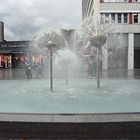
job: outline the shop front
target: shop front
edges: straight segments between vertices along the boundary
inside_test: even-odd
[[[27,52],[20,52],[22,53],[15,52],[17,53],[13,53],[12,56],[12,68],[20,67],[24,67],[24,65],[28,57],[26,53]]]
[[[29,41],[10,41],[6,42],[0,42],[0,68],[10,68],[23,67],[25,63],[27,60],[28,58],[31,62],[31,55],[30,57],[31,53],[31,44],[30,46],[31,42]]]
[[[8,54],[2,55],[4,54],[0,55],[0,67],[3,68],[11,68],[12,67],[11,63],[12,59],[10,58],[12,58],[10,54]]]

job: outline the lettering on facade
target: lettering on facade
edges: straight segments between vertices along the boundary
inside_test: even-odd
[[[2,49],[3,48],[7,47],[7,45],[1,45]]]
[[[1,44],[0,47],[3,48],[8,48],[21,47],[27,47],[29,45],[22,44],[18,45],[14,44]]]

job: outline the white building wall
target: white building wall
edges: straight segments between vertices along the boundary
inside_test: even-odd
[[[112,12],[110,11],[119,12],[125,12],[123,11],[132,12],[140,12],[140,3],[100,3],[100,12]]]
[[[133,70],[134,68],[134,34],[132,33],[130,34],[128,34],[128,68],[129,70]]]
[[[115,28],[114,32],[125,33],[140,33],[140,25],[138,24],[115,24],[114,23],[113,28]]]

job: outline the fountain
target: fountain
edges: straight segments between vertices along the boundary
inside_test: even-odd
[[[70,73],[76,73],[77,69],[77,65],[79,65],[79,60],[76,54],[67,46],[63,37],[54,31],[42,35],[38,40],[37,46],[42,52],[47,50],[49,52],[50,68],[50,81],[47,79],[36,80],[38,79],[19,80],[15,79],[11,80],[0,80],[0,139],[21,139],[25,140],[30,139],[100,139],[139,139],[140,119],[140,98],[139,89],[140,81],[135,79],[118,79],[102,79],[102,85],[100,88],[100,62],[104,54],[104,49],[107,49],[109,57],[113,59],[114,53],[116,58],[119,58],[122,51],[120,51],[118,38],[111,38],[107,35],[111,30],[111,25],[102,23],[101,19],[97,21],[94,17],[90,17],[84,21],[82,25],[82,30],[87,34],[85,42],[88,42],[90,46],[95,47],[97,54],[96,59],[97,57],[97,85],[94,79],[86,79],[82,77],[71,79],[71,82],[68,82],[69,78],[73,78]],[[57,67],[56,72],[59,68],[65,78],[66,86],[64,86],[64,80],[57,78],[53,81],[54,75],[53,70]],[[114,62],[115,58],[108,66],[115,68],[117,63],[121,68],[124,64],[119,62],[122,58]],[[1,74],[2,76],[7,75],[8,68],[5,73]],[[13,71],[11,69],[9,74],[14,75]],[[56,84],[55,89],[53,89],[53,82]],[[53,61],[54,63],[56,67],[53,67]],[[114,48],[110,47],[113,45]]]
[[[46,34],[45,34],[39,38],[38,43],[38,47],[43,48],[45,48],[49,50],[50,56],[50,88],[52,92],[53,90],[53,57],[52,59],[53,53],[57,53],[56,51],[61,48],[65,46],[65,41],[62,36],[61,36],[54,31],[52,31],[50,32]]]
[[[100,88],[100,58],[101,60],[100,56],[102,56],[102,48],[105,44],[107,39],[107,32],[108,34],[111,30],[112,32],[111,25],[112,24],[105,24],[102,20],[102,18],[99,19],[98,17],[92,17],[92,16],[88,18],[82,23],[82,27],[81,27],[83,31],[87,34],[87,37],[90,42],[90,44],[94,47],[96,47],[97,55],[97,63],[96,61],[97,67],[96,73],[97,81],[97,88]]]
[[[58,51],[55,57],[55,63],[57,74],[59,70],[60,71],[61,71],[64,73],[61,75],[65,77],[65,81],[66,85],[68,85],[68,81],[70,77],[71,78],[73,77],[73,73],[76,72],[78,67],[77,68],[79,61],[77,55],[67,46],[68,47],[63,48],[65,49],[58,50]]]
[[[9,112],[32,113],[101,113],[124,112],[139,112],[140,98],[139,89],[140,81],[132,78],[133,77],[127,77],[127,79],[116,79],[102,78],[102,86],[100,86],[100,62],[103,57],[104,53],[104,49],[109,49],[108,55],[113,56],[114,52],[114,47],[119,53],[117,46],[120,44],[115,35],[116,40],[114,40],[107,35],[108,32],[113,30],[112,26],[107,24],[103,24],[98,21],[97,23],[93,24],[93,17],[91,17],[82,23],[82,30],[86,32],[87,30],[87,37],[84,33],[85,42],[89,42],[89,45],[94,47],[97,51],[97,61],[98,65],[97,70],[98,71],[97,78],[98,76],[97,85],[95,79],[89,79],[85,76],[77,77],[77,65],[79,65],[79,57],[65,44],[67,44],[64,39],[61,35],[53,31],[42,35],[38,40],[38,45],[40,50],[45,51],[45,50],[49,51],[49,58],[47,58],[50,62],[50,79],[46,78],[38,80],[37,79],[25,80],[20,80],[16,79],[12,80],[1,80],[0,83],[1,94],[0,95],[1,102],[0,103],[0,112]],[[112,60],[108,66],[116,67],[110,64],[116,62]],[[57,71],[59,75],[61,73],[64,75],[57,77]],[[53,88],[53,83],[55,83],[55,88]],[[110,46],[114,46],[113,50]],[[65,79],[66,86],[65,87],[64,80]],[[121,67],[123,64],[121,62]],[[14,75],[13,73],[10,75]]]

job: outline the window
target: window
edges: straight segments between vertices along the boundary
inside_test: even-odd
[[[103,14],[102,12],[103,18],[105,20],[102,20],[106,23],[118,23],[127,24],[128,22],[128,13],[107,13]],[[139,16],[140,18],[140,15]]]
[[[133,20],[134,25],[136,23],[140,23],[140,13],[136,13],[132,14]]]
[[[104,2],[128,2],[128,0],[104,0]]]
[[[134,14],[133,15],[133,23],[138,23],[138,14],[136,13]]]
[[[105,23],[109,23],[109,14],[107,12],[105,15]]]
[[[115,14],[113,12],[111,15],[111,22],[114,23],[115,23]]]
[[[121,14],[118,14],[118,23],[122,23],[122,19]]]
[[[124,23],[128,23],[128,14],[123,14],[124,16]]]
[[[140,0],[134,0],[131,2],[140,2]]]

